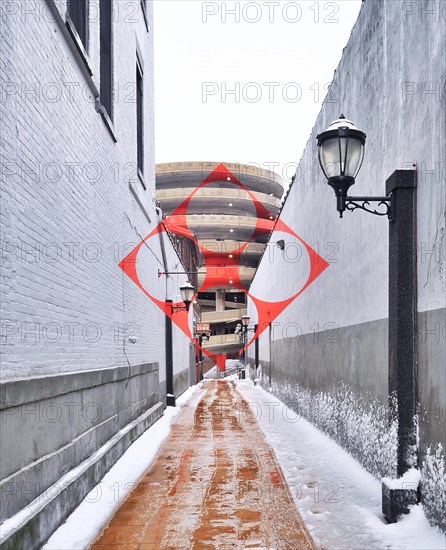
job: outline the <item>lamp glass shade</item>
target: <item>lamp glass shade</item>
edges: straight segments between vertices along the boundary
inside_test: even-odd
[[[189,303],[192,301],[195,291],[194,287],[188,282],[185,283],[185,284],[180,287],[180,292],[182,301],[185,303]]]
[[[244,326],[248,326],[250,318],[250,316],[248,315],[244,315],[241,317],[242,325]]]
[[[319,159],[321,167],[327,179],[342,176],[346,176],[351,178],[355,178],[359,172],[364,158],[365,134],[356,128],[352,122],[342,117],[332,123],[327,130],[318,136],[319,154]]]
[[[353,139],[349,138],[348,143],[347,161],[345,167],[345,175],[347,175],[356,178],[357,174],[358,174],[362,164],[364,156],[364,143],[363,145],[359,139]]]

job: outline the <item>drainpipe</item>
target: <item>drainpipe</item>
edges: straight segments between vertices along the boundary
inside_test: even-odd
[[[167,314],[165,317],[165,339],[166,361],[166,398],[167,406],[176,406],[176,399],[174,394],[173,373],[173,351],[172,328],[172,320]],[[171,304],[174,302],[170,299],[166,299],[167,304]]]
[[[269,327],[269,387],[271,390],[272,386],[272,361],[273,357],[272,348],[272,325],[270,322]]]
[[[172,319],[167,315],[165,315],[165,347],[166,369],[166,402],[167,406],[176,406],[176,401],[174,393],[173,374],[173,349],[172,326]],[[163,235],[163,230],[158,232],[164,268],[166,281],[165,295],[166,297],[165,301],[170,305],[174,301],[168,298],[168,265],[164,242]],[[157,207],[156,211],[160,222],[162,223],[162,219],[160,215],[160,211]]]
[[[259,366],[259,338],[257,335],[257,338],[255,340],[255,365],[256,377],[257,375],[257,374]],[[257,323],[254,328],[255,332],[257,332],[258,327]]]

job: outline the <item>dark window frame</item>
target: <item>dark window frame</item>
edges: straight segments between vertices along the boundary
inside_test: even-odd
[[[149,31],[148,21],[147,10],[147,0],[140,0],[141,7],[143,14],[144,19],[147,31],[148,33]]]
[[[90,0],[85,0],[85,4],[86,9],[84,13],[85,20],[84,35],[85,36],[81,37],[82,29],[79,29],[79,24],[76,23],[77,16],[73,11],[72,7],[81,4],[77,4],[72,0],[68,0],[65,18],[65,25],[74,44],[82,62],[87,70],[90,77],[93,75],[88,55],[89,39],[89,12]]]
[[[88,53],[89,35],[89,10],[90,4],[89,0],[67,0],[67,14],[72,26],[73,26],[78,38],[82,45],[86,53]]]
[[[144,86],[144,75],[141,62],[137,54],[136,67],[136,128],[137,150],[137,162],[138,174],[144,186],[144,163],[145,159],[144,150]]]
[[[114,112],[113,105],[113,46],[114,42],[113,29],[113,3],[109,0],[100,0],[100,99],[101,105],[112,122]]]

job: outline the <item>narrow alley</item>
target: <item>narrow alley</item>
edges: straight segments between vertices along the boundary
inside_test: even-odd
[[[446,550],[446,0],[237,1],[131,0],[0,0],[0,550]]]
[[[120,508],[100,538],[92,546],[92,550],[107,549],[149,550],[190,548],[197,549],[236,549],[240,548],[311,549],[315,548],[307,531],[296,509],[273,452],[267,443],[246,400],[241,396],[233,382],[220,380],[207,383],[205,392],[197,407],[186,406],[173,423],[171,433],[148,472]]]

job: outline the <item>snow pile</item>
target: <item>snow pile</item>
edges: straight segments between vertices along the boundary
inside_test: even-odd
[[[395,524],[386,524],[381,511],[381,483],[334,441],[303,418],[298,416],[278,399],[250,381],[238,381],[238,388],[256,414],[257,420],[276,456],[298,510],[316,544],[320,547],[347,550],[381,550],[385,548],[403,550],[446,550],[446,541],[444,533],[428,524],[422,505],[413,506],[410,513]],[[418,474],[412,470],[410,476]]]
[[[402,550],[446,550],[446,535],[430,525],[426,517],[424,508],[421,504],[416,506],[412,506],[409,514],[404,516],[395,524],[384,524],[379,517],[368,516],[366,519],[366,525],[381,541],[379,548],[386,548]]]
[[[382,481],[390,489],[396,490],[397,489],[417,489],[420,479],[420,471],[415,468],[412,468],[405,472],[403,476],[397,479],[389,478],[384,477]]]
[[[427,448],[425,457],[422,463],[421,470],[421,483],[423,498],[426,508],[426,514],[429,519],[439,522],[442,529],[446,532],[446,517],[444,512],[446,509],[446,478],[445,465],[446,459],[443,446],[439,443],[433,452],[431,447]]]
[[[204,379],[215,379],[220,378],[220,369],[216,366],[214,366],[206,372],[203,376]]]
[[[389,423],[387,413],[387,408],[371,396],[364,397],[354,392],[345,384],[340,384],[334,392],[317,392],[299,386],[293,382],[277,384],[273,380],[272,392],[276,395],[288,406],[327,434],[337,442],[364,466],[367,470],[378,478],[386,476],[394,478],[396,474],[397,452],[397,420]]]

